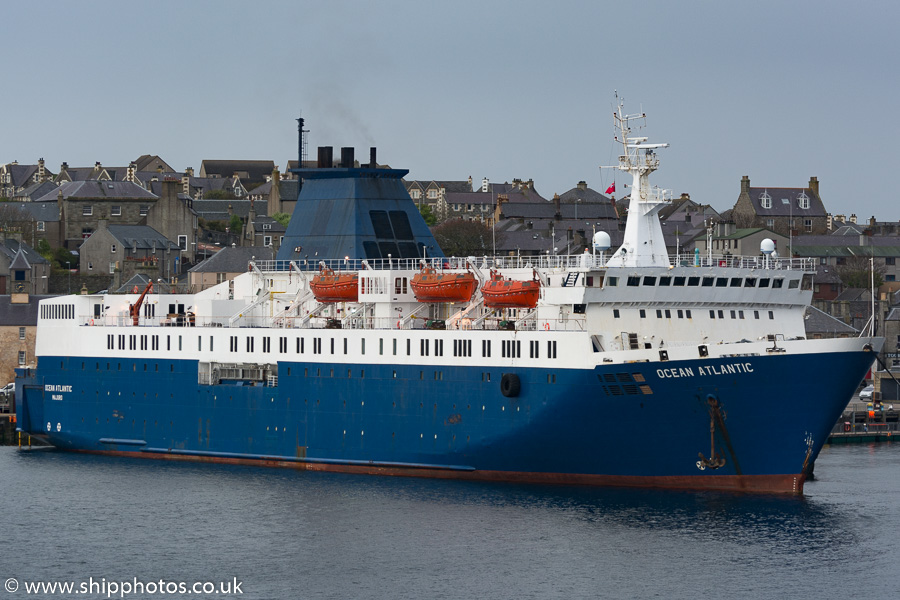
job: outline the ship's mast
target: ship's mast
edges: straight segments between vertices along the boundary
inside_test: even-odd
[[[614,167],[633,176],[626,226],[622,245],[607,262],[607,266],[631,267],[670,266],[658,213],[669,201],[666,197],[666,191],[650,187],[648,176],[658,168],[659,162],[655,149],[668,147],[668,144],[647,144],[647,137],[631,137],[631,122],[640,119],[647,119],[644,113],[630,115],[624,114],[624,104],[620,102],[614,115],[615,125],[618,132],[615,139],[623,145],[623,154],[619,156],[619,164]]]

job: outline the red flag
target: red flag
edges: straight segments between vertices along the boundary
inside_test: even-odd
[[[615,191],[615,181],[611,186],[607,188],[605,193],[607,194],[614,193]]]

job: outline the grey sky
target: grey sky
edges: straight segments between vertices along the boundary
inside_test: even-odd
[[[377,144],[379,161],[410,170],[410,178],[444,180],[534,178],[537,190],[549,198],[583,180],[602,192],[612,181],[612,172],[597,170],[599,164],[612,164],[619,150],[611,144],[613,92],[617,88],[630,112],[647,111],[650,141],[669,142],[652,182],[724,211],[736,202],[741,175],[749,175],[753,186],[804,186],[812,174],[819,177],[821,194],[829,212],[900,220],[892,177],[900,156],[898,4],[894,2],[692,2],[468,2],[193,2],[158,1],[139,5],[121,2],[20,2],[3,4],[3,124],[0,128],[0,162],[34,163],[43,156],[54,173],[63,160],[74,166],[123,166],[141,154],[159,154],[179,171],[204,159],[272,159],[281,167],[296,156],[296,116],[306,117],[311,157],[317,145],[356,146],[358,156]]]

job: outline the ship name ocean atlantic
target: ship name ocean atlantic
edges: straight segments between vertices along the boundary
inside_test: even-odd
[[[609,235],[597,231],[593,256],[444,257],[401,182],[406,170],[378,168],[373,148],[370,163],[357,166],[349,147],[336,167],[331,148],[319,148],[319,168],[296,170],[303,185],[277,261],[249,263],[247,272],[196,294],[162,295],[149,288],[142,294],[66,296],[40,302],[35,365],[18,370],[19,431],[44,439],[61,450],[160,459],[210,461],[380,475],[799,494],[830,429],[884,343],[879,337],[806,340],[803,315],[811,299],[815,266],[807,259],[777,258],[765,241],[759,256],[668,256],[657,214],[670,198],[647,179],[659,166],[658,145],[632,131],[645,115],[627,115],[621,103],[613,116],[622,153],[615,168],[633,177],[623,244],[608,257]],[[654,434],[634,440],[635,427]]]

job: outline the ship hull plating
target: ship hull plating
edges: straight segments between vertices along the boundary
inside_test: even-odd
[[[807,473],[844,405],[873,359],[873,353],[862,351],[599,365],[593,369],[467,367],[280,361],[278,385],[198,384],[198,362],[186,360],[143,360],[45,356],[23,380],[21,430],[40,435],[60,449],[118,455],[290,467],[311,470],[482,480],[800,493]],[[518,376],[518,395],[505,396],[500,385],[505,372]]]

